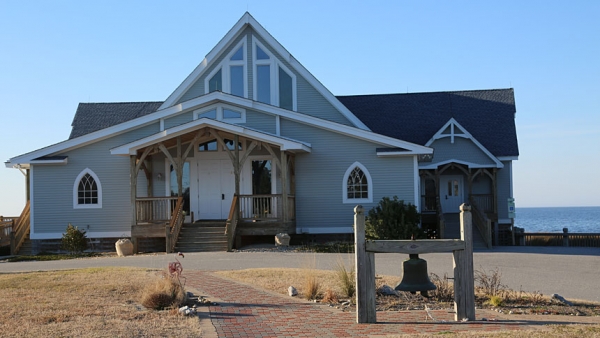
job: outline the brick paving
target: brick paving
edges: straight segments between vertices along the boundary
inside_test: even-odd
[[[478,309],[476,313],[477,319],[486,318],[488,321],[454,322],[454,314],[446,310],[435,310],[431,312],[436,321],[428,319],[425,311],[381,311],[377,313],[377,324],[356,324],[356,312],[346,312],[321,304],[277,294],[259,289],[221,277],[206,271],[193,271],[187,270],[184,274],[187,280],[187,286],[196,290],[201,295],[218,304],[209,306],[202,317],[209,319],[214,327],[213,335],[220,337],[380,337],[403,334],[434,334],[444,332],[513,330],[534,328],[546,324],[568,324],[574,322],[567,320],[557,320],[557,318],[534,318],[514,315],[509,319],[492,310]]]

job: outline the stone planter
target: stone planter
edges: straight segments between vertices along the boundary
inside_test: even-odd
[[[133,255],[133,243],[128,239],[119,239],[115,244],[116,250],[119,257]]]

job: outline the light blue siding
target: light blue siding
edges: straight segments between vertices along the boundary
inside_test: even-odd
[[[373,187],[373,203],[362,203],[366,211],[374,207],[382,198],[395,196],[409,203],[414,204],[415,188],[413,164],[413,157],[389,158],[377,158],[376,149],[380,145],[283,119],[281,123],[281,135],[312,143],[312,152],[308,154],[297,154],[296,159],[296,211],[298,228],[339,227],[351,227],[353,222],[353,209],[356,204],[343,204],[343,181],[346,170],[356,161],[364,165],[371,175]]]
[[[157,132],[159,127],[156,123],[151,125],[70,151],[60,154],[68,156],[68,164],[63,166],[32,166],[33,186],[33,196],[34,232],[38,234],[51,233],[63,233],[68,222],[89,232],[130,232],[131,218],[129,166],[130,161],[128,156],[116,156],[110,154],[110,149]],[[99,178],[102,188],[102,209],[73,209],[73,189],[77,176],[86,168],[92,170]]]
[[[447,137],[435,141],[429,146],[434,148],[434,156],[431,163],[441,163],[450,160],[458,160],[473,164],[495,166],[495,162],[476,145],[469,139],[458,137],[454,137],[454,143],[451,143],[451,138]]]
[[[508,219],[508,211],[507,200],[509,197],[513,197],[511,193],[511,183],[512,161],[503,161],[504,168],[498,170],[497,175],[498,199],[498,219]]]
[[[172,127],[176,126],[189,122],[193,120],[193,113],[194,112],[190,111],[189,112],[183,113],[164,120],[164,129],[168,129]]]
[[[247,127],[263,131],[268,133],[275,134],[276,132],[276,117],[272,115],[260,113],[249,109],[246,113],[246,122],[239,124]]]

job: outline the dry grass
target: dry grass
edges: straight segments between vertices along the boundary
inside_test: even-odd
[[[26,337],[30,336],[51,337],[138,337],[169,336],[176,332],[181,335],[199,336],[201,332],[199,319],[178,316],[175,311],[153,311],[145,309],[140,303],[144,287],[160,278],[160,272],[142,269],[120,268],[91,268],[78,270],[8,274],[0,274],[0,331],[3,337]]]
[[[172,277],[165,273],[163,273],[161,278],[149,284],[144,288],[141,299],[142,305],[149,309],[159,310],[178,307],[182,306],[187,300],[186,294],[180,282],[176,278]]]

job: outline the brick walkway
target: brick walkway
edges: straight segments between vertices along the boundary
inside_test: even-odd
[[[188,270],[183,274],[187,279],[187,286],[196,290],[199,295],[219,304],[205,308],[201,317],[210,319],[212,326],[205,324],[207,336],[211,336],[226,337],[377,337],[402,334],[434,334],[442,332],[513,330],[538,327],[545,324],[568,324],[574,321],[563,321],[554,316],[536,317],[534,321],[527,316],[513,315],[510,319],[493,311],[482,309],[477,310],[477,319],[486,318],[491,320],[460,323],[454,322],[454,315],[445,310],[432,311],[434,316],[438,321],[426,320],[426,311],[389,311],[377,313],[378,324],[356,324],[356,312],[346,312],[324,305],[265,291],[218,276],[209,272]]]

